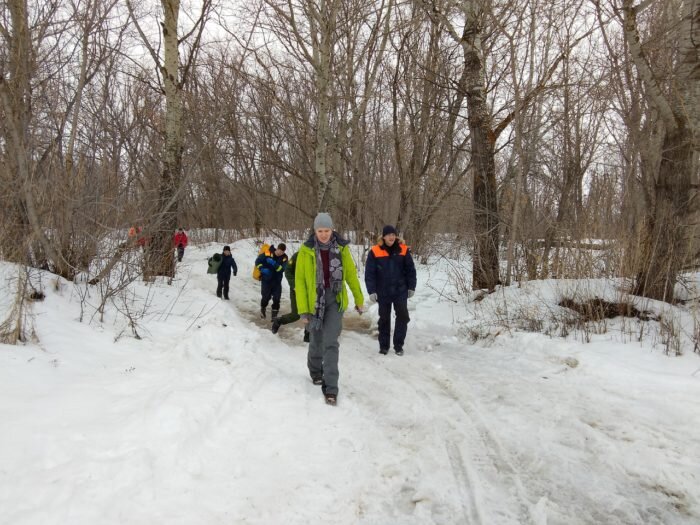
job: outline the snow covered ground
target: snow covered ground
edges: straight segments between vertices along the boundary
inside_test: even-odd
[[[347,312],[341,343],[339,403],[330,408],[308,377],[301,325],[285,326],[276,337],[258,316],[258,286],[249,276],[256,251],[250,240],[232,245],[240,273],[232,281],[230,303],[215,298],[215,277],[206,274],[206,258],[222,246],[189,247],[172,286],[133,284],[134,300],[151,303],[134,339],[123,318],[108,310],[104,324],[88,314],[81,324],[79,295],[70,282],[53,287],[54,277],[44,277],[47,299],[32,306],[38,342],[20,346],[0,345],[0,524],[87,524],[483,524],[698,524],[700,517],[700,360],[689,346],[681,357],[668,357],[652,335],[639,342],[617,322],[586,344],[574,334],[565,339],[512,329],[482,328],[504,321],[507,310],[546,302],[555,309],[551,281],[510,288],[479,303],[468,303],[451,289],[441,262],[419,267],[419,288],[410,303],[412,319],[404,357],[377,354],[375,305],[363,316]],[[5,279],[14,273],[13,267],[3,263],[0,270]],[[488,335],[474,342],[470,336],[482,330]],[[283,313],[289,303],[285,288]]]

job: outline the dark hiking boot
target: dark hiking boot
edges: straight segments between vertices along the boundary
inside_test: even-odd
[[[275,334],[277,333],[281,325],[279,321],[278,320],[274,320],[272,324],[271,329],[272,333]]]
[[[228,295],[226,295],[222,298],[225,300],[230,300]]]
[[[311,379],[313,384],[316,385],[322,385],[323,383],[323,378],[321,377],[312,377]]]
[[[308,330],[305,330],[303,340],[303,342],[308,343],[310,342],[310,334]]]
[[[398,356],[402,356],[404,353],[403,348],[395,348],[395,354]]]
[[[261,307],[260,312],[261,318],[265,319],[266,317],[266,307]]]
[[[326,404],[333,406],[337,406],[337,395],[335,394],[324,394]]]
[[[273,321],[277,319],[279,313],[279,309],[275,310],[276,309],[272,309],[271,312],[271,320]]]
[[[389,349],[387,348],[380,348],[379,353],[383,355],[385,355],[387,354]]]

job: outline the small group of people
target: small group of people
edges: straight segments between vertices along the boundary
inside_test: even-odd
[[[332,405],[337,404],[339,372],[339,337],[342,330],[342,318],[349,305],[348,288],[353,297],[356,311],[364,313],[364,298],[360,285],[355,264],[349,248],[349,242],[334,231],[332,218],[326,213],[319,213],[314,220],[314,232],[293,257],[290,265],[294,268],[294,276],[290,283],[290,294],[294,294],[292,301],[292,313],[284,317],[284,321],[293,322],[298,316],[302,319],[309,337],[307,365],[312,382],[321,386],[326,402]],[[396,355],[403,355],[409,317],[407,300],[415,294],[416,282],[415,266],[409,248],[398,239],[396,229],[390,225],[383,227],[381,238],[370,252],[365,267],[365,283],[370,299],[379,304],[379,352],[384,355],[388,353],[391,336],[391,313],[393,307],[396,317],[393,344]],[[284,322],[273,322],[272,331],[276,333]]]
[[[349,295],[352,294],[356,312],[363,314],[365,301],[348,241],[335,232],[331,215],[320,212],[314,219],[313,232],[291,259],[287,257],[285,243],[269,247],[257,256],[255,266],[260,273],[261,287],[260,316],[266,319],[268,304],[272,301],[271,317],[273,333],[277,333],[282,326],[302,319],[305,328],[304,341],[308,341],[307,366],[312,382],[321,387],[326,403],[336,406],[339,389],[339,340],[344,312],[349,308]],[[379,304],[379,353],[386,356],[393,341],[394,354],[402,356],[409,320],[408,299],[414,295],[416,287],[416,270],[409,248],[398,238],[396,229],[390,225],[385,225],[379,240],[369,253],[365,267],[365,283],[370,300]],[[279,317],[283,275],[287,278],[290,288],[291,312]],[[391,314],[393,308],[396,318],[393,340],[391,336]],[[228,300],[228,280],[225,281],[224,298]],[[231,253],[226,245],[223,256]],[[234,261],[232,265],[234,276],[237,271]]]
[[[173,236],[173,245],[176,250],[176,255],[178,262],[182,261],[186,247],[188,243],[188,237],[183,228],[180,226]],[[149,236],[143,234],[142,226],[134,225],[128,229],[128,237],[131,243],[139,247],[144,248],[149,244],[151,240]]]
[[[142,235],[142,227],[134,225],[129,228],[128,233],[128,237],[131,244],[143,248],[147,245],[149,241],[148,237]]]

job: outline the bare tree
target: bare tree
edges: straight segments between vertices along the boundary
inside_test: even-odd
[[[357,141],[361,136],[359,128],[374,90],[387,41],[394,0],[376,2],[365,0],[342,2],[338,0],[322,0],[318,2],[309,0],[292,1],[264,0],[267,12],[262,26],[271,31],[288,54],[285,60],[276,59],[274,48],[269,51],[268,64],[283,64],[284,68],[301,71],[313,84],[312,99],[314,106],[313,180],[317,209],[334,210],[337,204],[341,180],[346,164],[350,173],[357,172],[358,155],[354,154],[359,148]]]
[[[174,277],[174,257],[172,247],[172,235],[177,227],[178,215],[177,205],[183,191],[182,176],[182,161],[184,146],[183,89],[198,53],[205,25],[212,8],[212,0],[203,0],[200,13],[188,34],[181,39],[179,33],[180,0],[160,0],[164,18],[161,24],[163,43],[163,59],[147,37],[134,11],[132,0],[126,0],[129,12],[157,68],[165,99],[164,133],[165,137],[160,177],[154,212],[146,228],[150,240],[146,252],[145,274],[148,278],[158,275]],[[180,49],[181,41],[186,41],[189,36],[193,39],[183,65],[180,61]]]
[[[622,0],[621,11],[628,50],[646,90],[646,97],[657,113],[662,137],[660,160],[655,178],[654,206],[650,215],[643,246],[642,260],[637,273],[636,293],[651,298],[672,302],[674,296],[674,288],[680,271],[696,251],[697,197],[698,178],[700,174],[700,61],[697,44],[700,40],[700,2],[696,0],[661,2],[648,0],[636,5],[630,0]],[[665,65],[659,61],[652,62],[647,55],[641,36],[639,17],[647,9],[658,10],[651,23],[661,25],[661,32],[668,47],[666,51],[671,76],[661,77],[659,69]]]
[[[36,49],[33,43],[32,28],[37,34],[36,39],[41,40],[49,20],[57,8],[56,4],[48,4],[34,27],[30,26],[27,0],[10,0],[8,4],[11,26],[0,25],[0,34],[7,45],[8,53],[0,71],[0,103],[5,123],[3,127],[7,151],[3,159],[3,167],[8,183],[14,175],[18,182],[8,187],[16,188],[4,203],[7,218],[17,234],[4,248],[12,260],[32,263],[36,261],[36,250],[31,251],[32,239],[37,241],[35,248],[42,250],[54,261],[61,261],[61,256],[49,239],[41,223],[34,196],[35,164],[32,148],[32,79],[36,69]]]

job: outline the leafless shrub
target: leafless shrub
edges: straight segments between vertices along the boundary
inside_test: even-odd
[[[700,353],[700,323],[696,315],[693,318],[693,333],[692,335],[693,349],[695,353]]]
[[[608,320],[620,317],[631,317],[646,321],[655,318],[650,312],[642,312],[633,305],[625,301],[610,301],[597,297],[579,300],[572,297],[564,297],[558,302],[559,306],[574,313],[563,318],[562,329],[568,334],[572,329],[581,334],[585,342],[590,342],[592,334],[605,334],[608,330]]]
[[[9,290],[14,289],[12,300],[7,316],[0,326],[0,343],[15,345],[18,343],[24,342],[37,337],[33,329],[30,312],[31,302],[43,300],[44,296],[40,281],[34,286],[30,269],[25,266],[18,266],[17,277],[10,280],[7,284]]]
[[[610,319],[621,316],[628,317],[636,317],[643,320],[649,320],[652,315],[650,312],[641,312],[634,306],[627,302],[613,302],[597,297],[579,302],[572,298],[563,298],[557,305],[574,311],[579,314],[583,322],[600,321],[604,319]]]
[[[672,316],[660,316],[658,320],[659,322],[659,337],[667,355],[678,356],[682,355],[682,337],[679,320]]]

